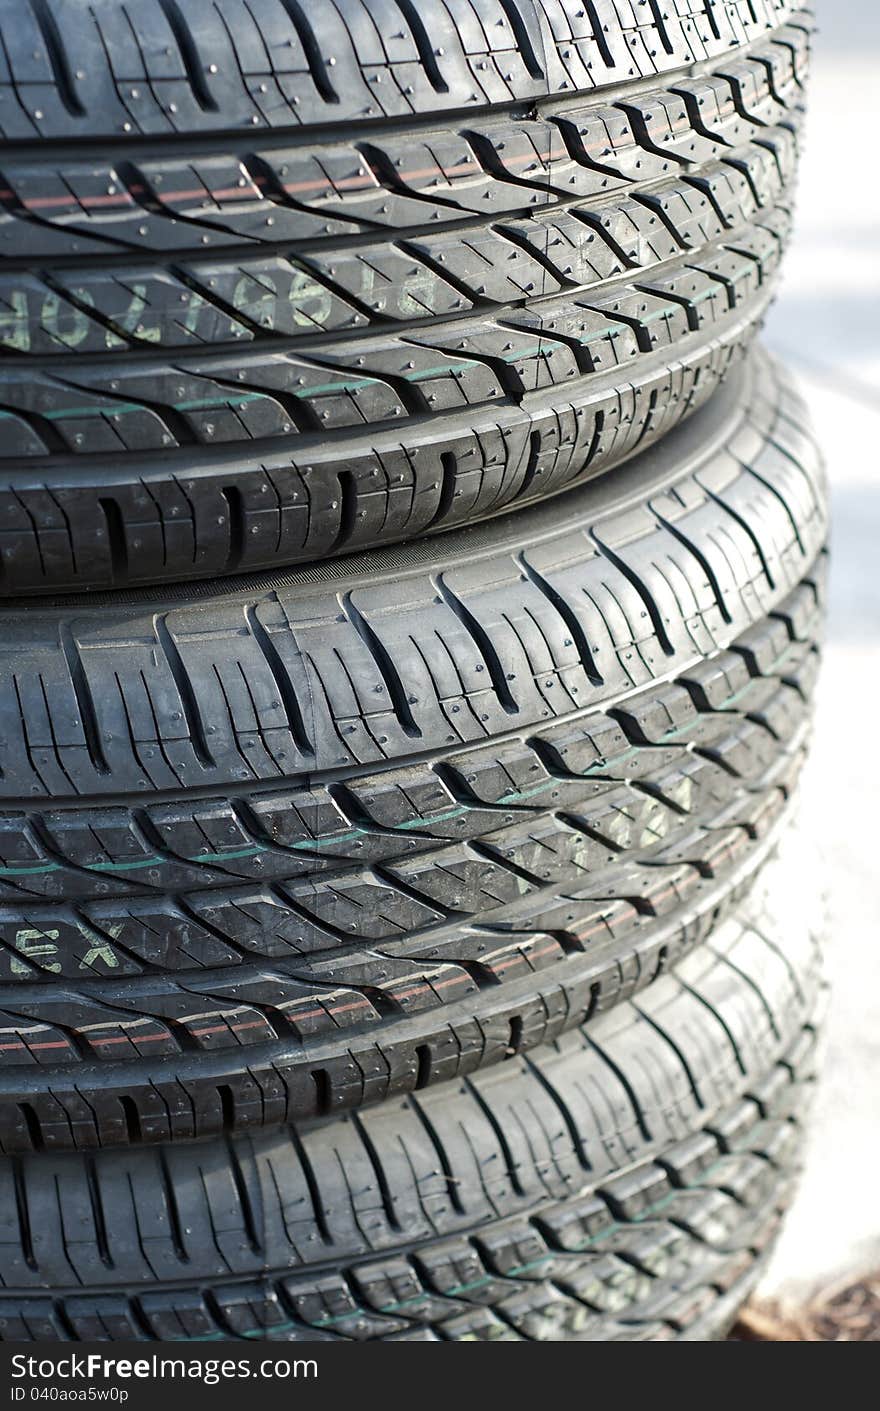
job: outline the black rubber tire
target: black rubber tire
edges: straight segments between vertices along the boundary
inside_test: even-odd
[[[815,664],[826,509],[820,464],[799,403],[762,358],[678,431],[613,475],[533,509],[404,552],[389,550],[276,579],[149,596],[133,594],[0,609],[0,735],[5,740],[0,825],[0,1146],[5,1151],[188,1138],[371,1103],[488,1064],[547,1039],[641,987],[693,944],[764,856],[801,761]]]
[[[554,0],[489,0],[480,8],[370,0],[252,2],[139,0],[137,37],[121,0],[0,0],[0,32],[14,77],[0,75],[0,119],[5,135],[0,212],[0,595],[157,583],[286,566],[466,524],[562,490],[633,455],[706,400],[752,336],[767,305],[788,223],[811,15],[785,0],[711,1],[683,20],[646,3],[624,17],[606,0],[573,10]]]
[[[0,1162],[4,1217],[4,1289],[0,1301],[0,1331],[7,1340],[268,1338],[286,1341],[389,1340],[697,1340],[721,1335],[757,1274],[791,1191],[813,1058],[820,984],[818,932],[822,929],[795,840],[787,857],[771,864],[747,901],[709,939],[637,1001],[629,999],[591,1025],[495,1070],[383,1105],[371,1113],[224,1141],[83,1156],[44,1154]]]

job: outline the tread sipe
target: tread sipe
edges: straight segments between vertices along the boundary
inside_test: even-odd
[[[121,0],[0,0],[0,33],[13,77],[4,76],[0,44],[0,496],[0,595],[19,595],[145,585],[289,567],[470,524],[564,490],[633,456],[700,406],[738,362],[765,313],[789,227],[812,18],[784,0],[709,1],[669,16],[658,5],[502,0],[418,7],[389,0],[259,0],[251,4],[141,0],[135,36]]]
[[[592,1024],[494,1070],[389,1103],[363,1114],[225,1140],[88,1155],[47,1153],[0,1161],[5,1257],[0,1329],[5,1339],[22,1341],[265,1338],[286,1341],[389,1340],[705,1340],[722,1335],[757,1273],[790,1196],[813,1065],[820,982],[817,939],[821,918],[803,887],[803,867],[792,853],[769,866],[754,891],[707,941],[640,997],[628,999]]]
[[[821,467],[799,404],[768,360],[759,357],[684,426],[616,474],[490,524],[405,550],[389,549],[294,574],[99,599],[84,597],[0,611],[0,1139],[3,1151],[184,1139],[356,1108],[500,1062],[623,1002],[695,945],[771,850],[803,757],[818,650],[826,511]]]

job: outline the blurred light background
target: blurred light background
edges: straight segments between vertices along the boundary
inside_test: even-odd
[[[828,884],[831,919],[829,970],[834,989],[829,1019],[826,1063],[802,1187],[762,1291],[771,1294],[803,1294],[839,1275],[880,1266],[880,1214],[876,1194],[880,1163],[880,854],[872,820],[880,798],[880,296],[880,4],[877,0],[818,0],[816,45],[794,239],[780,296],[768,320],[765,342],[797,372],[828,460],[834,515],[829,625],[814,751],[805,786],[804,830],[820,844]]]

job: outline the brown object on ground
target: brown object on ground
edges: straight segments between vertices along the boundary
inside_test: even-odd
[[[753,1301],[745,1306],[731,1334],[732,1340],[749,1341],[880,1341],[880,1271],[867,1278],[829,1290],[803,1308],[795,1308],[771,1301]]]

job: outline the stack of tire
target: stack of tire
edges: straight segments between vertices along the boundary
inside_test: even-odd
[[[799,400],[779,368],[754,347],[789,229],[812,16],[790,0],[215,0],[0,0],[0,590],[0,1151],[3,1336],[8,1339],[698,1340],[721,1336],[759,1271],[791,1190],[813,1057],[819,977],[815,913],[779,849],[806,750],[821,628],[826,505],[820,461]]]

